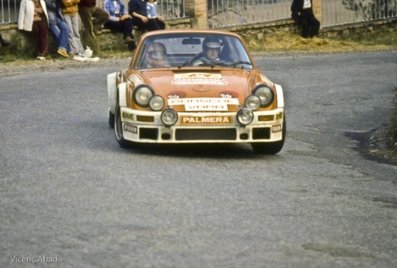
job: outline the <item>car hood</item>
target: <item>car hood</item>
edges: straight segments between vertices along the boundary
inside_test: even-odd
[[[172,106],[178,103],[178,99],[186,98],[189,99],[224,98],[231,99],[228,110],[234,110],[243,105],[246,97],[251,94],[255,86],[261,83],[273,88],[273,84],[263,75],[259,71],[255,70],[229,69],[231,70],[160,70],[140,71],[139,76],[143,83],[147,84],[152,87],[157,95],[161,95],[166,100],[167,106]]]

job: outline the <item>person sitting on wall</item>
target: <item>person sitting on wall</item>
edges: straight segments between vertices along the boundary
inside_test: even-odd
[[[128,7],[128,11],[130,15],[131,15],[133,20],[133,24],[138,27],[139,30],[144,31],[148,31],[161,30],[162,28],[158,23],[158,19],[151,19],[148,17],[147,8],[147,4],[146,0],[129,0]]]
[[[302,27],[302,31],[301,34],[303,38],[313,37],[319,34],[320,22],[315,18],[312,7],[312,0],[293,0],[291,6],[292,18],[296,23]]]
[[[58,47],[57,53],[63,57],[68,58],[69,56],[68,52],[70,52],[69,39],[68,41],[69,31],[68,25],[66,22],[61,11],[60,2],[56,0],[45,0],[46,5],[47,9],[48,17],[49,28],[52,33]]]
[[[122,32],[124,39],[127,44],[130,51],[133,51],[136,47],[132,33],[133,25],[133,21],[131,16],[127,14],[124,4],[122,0],[105,0],[103,5],[103,9],[109,14],[109,19],[104,25],[104,27],[109,29],[113,31]]]
[[[147,15],[150,21],[151,20],[155,20],[155,21],[161,29],[165,29],[165,23],[163,18],[159,16],[158,17],[157,8],[157,1],[155,0],[146,0],[147,2]]]

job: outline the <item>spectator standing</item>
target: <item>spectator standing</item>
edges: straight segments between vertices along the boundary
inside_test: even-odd
[[[80,28],[78,12],[78,4],[80,0],[62,0],[61,10],[69,29],[69,37],[68,37],[71,53],[74,57],[74,59],[79,60],[84,60],[84,58],[88,58],[92,55],[86,54],[80,38],[80,31],[79,33]]]
[[[90,46],[94,53],[98,54],[100,49],[99,48],[96,37],[96,32],[99,32],[99,30],[102,26],[109,18],[108,13],[102,9],[96,6],[96,0],[80,0],[79,7],[79,14],[81,18],[84,28],[84,35],[86,39],[87,45]]]
[[[296,23],[302,27],[302,31],[301,35],[305,38],[312,37],[319,34],[320,22],[315,18],[312,7],[312,0],[293,0],[291,6],[292,18]]]
[[[6,47],[10,45],[10,41],[7,40],[2,37],[1,32],[0,35],[0,41],[1,47]]]
[[[37,59],[41,60],[45,60],[45,57],[48,53],[48,16],[46,6],[44,0],[21,0],[18,21],[18,29],[30,32],[32,32],[36,40],[36,47]]]
[[[56,42],[58,46],[57,53],[62,56],[68,58],[69,56],[68,51],[70,51],[70,47],[68,42],[69,30],[68,26],[62,14],[60,7],[60,2],[56,0],[45,0],[46,5],[48,14],[49,29],[53,35]]]
[[[149,19],[147,13],[147,4],[146,0],[129,0],[128,7],[128,11],[130,15],[131,15],[133,20],[133,24],[137,26],[139,30],[146,31],[160,30],[161,28],[158,24],[156,19]]]
[[[156,23],[159,25],[160,29],[165,29],[165,25],[164,21],[162,17],[158,16],[157,9],[157,1],[155,0],[147,0],[147,13],[149,20],[156,20]]]
[[[103,5],[103,9],[109,14],[109,19],[104,25],[104,27],[117,32],[121,32],[125,41],[127,44],[130,51],[134,50],[136,46],[134,41],[132,32],[133,26],[133,21],[131,16],[127,14],[127,11],[124,4],[122,0],[105,0]]]

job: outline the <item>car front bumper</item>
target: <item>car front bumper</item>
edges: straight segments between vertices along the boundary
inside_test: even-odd
[[[165,126],[161,121],[161,112],[145,111],[135,110],[125,107],[121,107],[121,119],[124,139],[130,141],[144,143],[244,143],[267,142],[275,142],[283,139],[284,108],[280,108],[269,111],[255,111],[253,123],[243,127],[236,119],[236,112],[208,113],[210,112],[178,112],[178,120],[176,124],[172,126]]]

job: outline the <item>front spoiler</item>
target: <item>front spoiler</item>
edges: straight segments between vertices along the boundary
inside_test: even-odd
[[[121,119],[124,139],[129,141],[143,143],[236,143],[275,142],[283,140],[283,133],[284,109],[280,108],[269,111],[254,111],[254,121],[250,125],[244,126],[240,125],[236,118],[236,112],[224,112],[220,113],[210,112],[178,112],[178,122],[169,128],[162,123],[160,118],[161,112],[135,110],[125,107],[121,107]],[[183,123],[183,118],[192,118],[191,120],[185,119]]]

